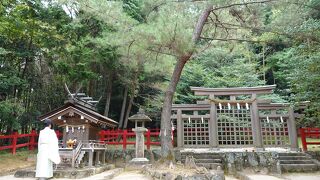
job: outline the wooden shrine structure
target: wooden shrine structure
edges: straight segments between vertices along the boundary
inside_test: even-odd
[[[60,155],[62,159],[62,163],[66,166],[70,165],[71,167],[75,167],[79,165],[84,159],[89,167],[95,164],[104,163],[105,161],[105,153],[106,147],[105,143],[99,141],[99,133],[102,129],[107,127],[112,128],[116,127],[118,123],[115,121],[98,113],[96,107],[98,101],[94,101],[91,96],[90,98],[83,93],[79,93],[73,94],[69,93],[68,99],[63,106],[60,107],[39,117],[40,121],[43,121],[48,118],[52,120],[55,126],[63,129],[63,134],[62,139],[59,146]],[[95,163],[92,161],[95,156]]]
[[[262,150],[266,147],[287,147],[293,150],[298,150],[297,133],[295,119],[301,115],[294,113],[293,107],[286,103],[273,103],[267,99],[260,99],[258,95],[268,94],[272,94],[275,85],[250,87],[226,88],[214,88],[192,87],[191,88],[195,95],[205,97],[205,100],[199,101],[195,104],[172,104],[172,120],[177,126],[177,148],[196,147],[226,148],[243,147],[253,147],[257,150]],[[303,104],[299,108],[306,108]]]

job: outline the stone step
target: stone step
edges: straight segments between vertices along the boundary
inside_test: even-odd
[[[207,169],[211,169],[216,170],[219,165],[223,170],[223,165],[220,163],[197,163],[195,164],[199,167],[205,167]]]
[[[223,161],[220,159],[195,159],[195,163],[220,163]],[[183,159],[182,162],[183,164],[185,161],[185,159]]]
[[[305,154],[303,153],[298,153],[300,152],[296,153],[278,153],[279,158],[280,157],[283,156],[305,156]]]
[[[316,171],[318,170],[318,166],[315,164],[282,164],[281,167],[282,172],[309,172]]]
[[[311,160],[280,160],[280,164],[313,164],[315,163]]]
[[[187,155],[188,156],[192,156],[197,159],[221,159],[221,156],[219,154],[215,153],[190,153],[186,154],[188,153],[184,153],[182,154],[181,155],[181,159],[185,159]]]
[[[310,158],[306,156],[279,156],[279,160],[309,160]]]

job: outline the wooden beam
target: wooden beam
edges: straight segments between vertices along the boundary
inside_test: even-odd
[[[204,96],[215,95],[241,95],[260,94],[271,94],[273,89],[277,86],[275,85],[270,85],[266,86],[248,87],[224,88],[211,88],[195,87],[191,87],[191,90],[195,92],[193,93],[196,95]]]
[[[202,104],[204,105],[198,104],[173,104],[172,106],[172,110],[176,110],[180,109],[184,111],[191,110],[189,111],[196,110],[210,110],[210,105],[208,104]]]

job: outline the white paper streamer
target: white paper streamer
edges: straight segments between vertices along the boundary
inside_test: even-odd
[[[202,125],[204,122],[204,118],[202,116],[201,119]]]
[[[228,109],[231,110],[231,106],[229,102],[227,105],[228,105]]]
[[[250,104],[246,103],[246,109],[249,110],[249,105]]]
[[[68,134],[69,130],[69,127],[67,125],[66,127],[66,131]]]
[[[237,109],[240,110],[240,105],[241,104],[237,103]]]
[[[284,117],[280,116],[281,123],[285,122],[283,120],[283,118]]]
[[[72,133],[74,133],[74,127],[72,127]]]
[[[191,124],[191,117],[188,118],[188,123]]]
[[[269,118],[267,115],[266,120],[267,118],[267,123],[270,123]]]
[[[219,108],[221,111],[222,107],[222,104],[220,102],[219,104]]]

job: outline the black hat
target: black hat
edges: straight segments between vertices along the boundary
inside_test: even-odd
[[[44,121],[45,127],[48,127],[50,124],[52,126],[53,125],[51,120],[49,119],[45,119]]]

